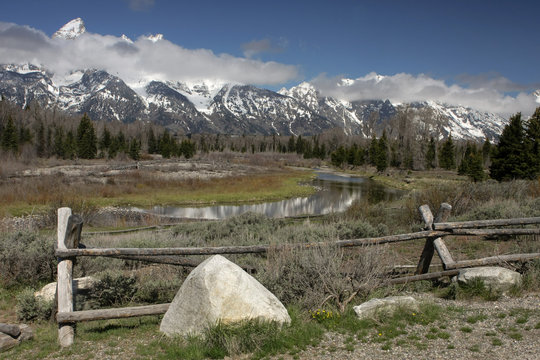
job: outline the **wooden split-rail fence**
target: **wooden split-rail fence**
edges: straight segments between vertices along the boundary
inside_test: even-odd
[[[516,254],[502,255],[470,260],[454,261],[442,238],[449,236],[484,236],[519,235],[540,235],[540,228],[502,228],[500,227],[540,224],[540,217],[456,222],[446,222],[451,212],[451,206],[443,202],[435,218],[428,205],[423,205],[419,208],[426,230],[412,233],[369,238],[343,240],[327,242],[275,245],[266,245],[177,248],[79,248],[83,222],[81,217],[73,214],[70,208],[58,208],[57,247],[55,254],[58,258],[58,268],[57,295],[58,307],[56,317],[59,327],[58,333],[60,345],[64,347],[72,345],[74,339],[76,322],[165,314],[170,304],[164,304],[108,309],[74,311],[73,294],[73,258],[80,256],[99,256],[159,263],[193,266],[197,261],[178,260],[178,255],[251,254],[264,254],[271,250],[289,249],[291,248],[306,249],[322,246],[335,246],[343,248],[374,245],[424,239],[425,243],[416,271],[415,275],[390,279],[389,284],[402,284],[415,281],[434,279],[446,276],[458,275],[459,269],[471,267],[532,260],[540,257],[540,253]],[[443,271],[428,273],[435,251],[441,259]]]

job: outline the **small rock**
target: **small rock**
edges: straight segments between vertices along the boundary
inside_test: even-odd
[[[497,291],[508,291],[512,286],[521,284],[521,275],[514,271],[501,267],[476,267],[478,268],[462,269],[454,280],[461,284],[466,284],[475,279],[481,279],[487,287]]]
[[[6,351],[12,348],[17,345],[18,345],[18,341],[12,337],[3,333],[0,333],[0,352]]]
[[[394,296],[381,299],[376,298],[357,306],[353,307],[353,308],[359,319],[363,319],[372,317],[380,312],[392,312],[402,307],[418,309],[418,301],[410,296]]]
[[[191,272],[184,282],[173,300],[160,325],[160,330],[167,335],[177,335],[200,334],[207,328],[221,322],[225,324],[254,319],[277,322],[281,324],[290,323],[291,320],[285,308],[277,298],[254,278],[248,274],[237,265],[219,255],[215,255],[206,260]]]
[[[18,337],[21,332],[19,326],[10,324],[0,323],[0,332],[10,336],[14,338]]]
[[[20,342],[29,340],[33,339],[33,332],[32,328],[28,325],[24,324],[20,324],[19,327],[21,332],[17,339]]]

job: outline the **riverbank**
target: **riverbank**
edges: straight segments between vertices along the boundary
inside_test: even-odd
[[[197,205],[273,201],[292,197],[307,196],[315,192],[313,188],[304,184],[314,177],[313,171],[288,168],[274,164],[255,165],[227,160],[221,161],[203,160],[177,160],[143,161],[136,163],[112,164],[101,162],[61,165],[46,167],[36,167],[16,172],[0,179],[0,217],[20,217],[32,215],[43,215],[60,206],[68,206],[81,213],[86,213],[108,207],[147,207],[155,205]]]
[[[413,190],[422,190],[434,185],[457,185],[471,181],[465,176],[458,175],[456,171],[452,171],[440,169],[425,171],[413,171],[394,169],[387,169],[384,173],[377,172],[374,167],[365,166],[356,168],[337,171],[334,173],[357,177],[364,177],[369,178],[391,188],[408,191]]]

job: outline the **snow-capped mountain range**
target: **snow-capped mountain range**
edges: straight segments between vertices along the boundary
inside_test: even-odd
[[[50,73],[46,69],[30,64],[0,64],[0,96],[23,107],[34,101],[41,106],[56,107],[70,113],[77,114],[87,113],[92,119],[125,122],[142,121],[153,122],[184,133],[210,132],[214,133],[245,134],[311,135],[335,128],[341,128],[346,134],[379,135],[395,122],[399,114],[407,113],[407,128],[416,127],[439,137],[444,137],[451,133],[454,138],[474,139],[495,138],[500,134],[506,122],[501,116],[464,107],[443,104],[432,101],[394,104],[384,99],[352,102],[325,96],[310,83],[304,82],[289,89],[284,88],[277,92],[247,85],[205,80],[194,82],[160,81],[147,79],[128,85],[124,80],[101,69],[79,69],[63,77]],[[60,41],[71,41],[85,33],[85,26],[81,18],[70,21],[52,36]],[[149,41],[162,41],[163,34],[146,36]],[[343,87],[355,82],[351,79],[342,79]],[[127,36],[123,35],[125,41],[132,42]]]

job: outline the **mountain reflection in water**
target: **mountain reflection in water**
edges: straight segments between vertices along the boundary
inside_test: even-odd
[[[317,172],[317,177],[310,184],[321,190],[308,197],[287,199],[281,201],[256,204],[236,205],[219,205],[204,207],[191,207],[155,206],[150,209],[135,209],[144,212],[172,217],[206,219],[223,219],[249,212],[257,213],[276,218],[303,215],[319,215],[346,210],[354,200],[364,198],[370,205],[385,200],[393,200],[402,195],[402,191],[388,188],[370,179],[341,176],[329,173]]]

